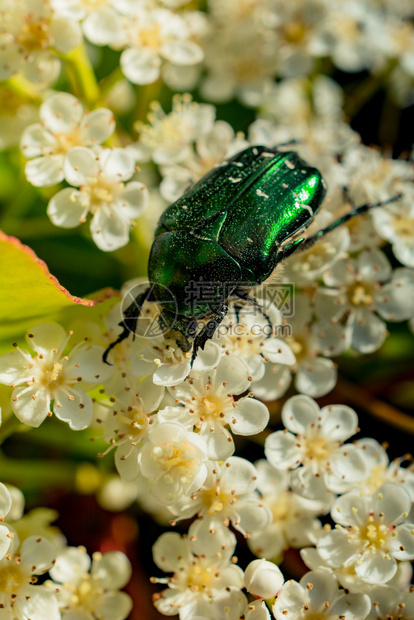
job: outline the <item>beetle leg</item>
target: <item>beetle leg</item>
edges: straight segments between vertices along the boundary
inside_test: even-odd
[[[399,194],[385,201],[372,204],[368,203],[354,208],[350,211],[325,228],[319,231],[312,236],[303,241],[303,242],[298,249],[301,252],[306,250],[313,246],[317,241],[338,226],[357,216],[364,214],[373,208],[377,208],[394,202],[400,199],[404,194]]]
[[[192,366],[196,357],[198,349],[201,348],[203,351],[206,342],[212,338],[217,328],[223,320],[227,314],[229,309],[227,305],[224,304],[214,311],[214,315],[203,328],[197,336],[195,337],[191,361],[191,366]]]
[[[126,309],[123,320],[118,325],[123,328],[123,330],[116,340],[107,347],[103,355],[103,359],[104,363],[111,365],[107,360],[110,351],[118,344],[127,338],[133,332],[133,339],[135,339],[135,332],[137,321],[141,312],[144,301],[155,301],[151,299],[152,287],[147,289],[142,293],[136,297],[130,306]]]
[[[263,306],[253,297],[248,294],[247,292],[242,289],[236,289],[231,293],[240,299],[247,301],[259,309],[264,318],[266,319],[271,330],[271,333],[273,330],[273,325]],[[235,310],[238,323],[239,321],[239,316],[236,310],[236,305]],[[271,335],[269,334],[268,338]]]

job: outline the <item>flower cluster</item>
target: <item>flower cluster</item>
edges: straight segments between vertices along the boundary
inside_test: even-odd
[[[0,148],[2,152],[1,197],[17,194],[18,177],[24,179],[23,190],[1,217],[7,235],[20,234],[19,217],[34,208],[22,233],[44,240],[57,233],[70,245],[70,231],[89,220],[91,242],[83,260],[81,239],[61,261],[77,261],[76,283],[92,262],[124,279],[145,266],[156,230],[148,271],[151,287],[136,279],[98,302],[78,303],[31,257],[49,286],[42,288],[29,272],[25,302],[18,301],[20,264],[0,265],[0,283],[13,282],[11,294],[0,291],[0,315],[12,319],[6,342],[0,342],[0,444],[17,428],[43,441],[57,428],[74,439],[64,452],[77,461],[87,431],[102,465],[85,484],[106,510],[122,510],[136,503],[166,529],[152,547],[154,564],[168,576],[152,576],[154,605],[162,615],[197,620],[413,620],[414,606],[410,561],[414,560],[414,468],[407,454],[390,462],[386,448],[371,437],[358,437],[357,393],[342,401],[341,369],[349,360],[392,350],[392,324],[406,322],[414,333],[414,161],[409,152],[396,159],[357,133],[358,113],[377,91],[385,91],[384,113],[410,105],[414,96],[414,12],[411,0],[113,0],[0,0]],[[106,541],[92,549],[68,546],[53,510],[39,509],[25,513],[21,491],[0,482],[0,620],[125,620],[132,611],[132,599],[122,590],[133,572],[127,556]],[[180,307],[171,323],[172,299],[163,304],[159,292],[168,277],[176,306],[183,283],[199,285],[196,311]],[[64,294],[64,303],[48,306],[47,289]],[[165,206],[175,202],[176,215],[155,224]],[[265,191],[269,178],[281,180],[273,194]],[[394,128],[382,121],[383,146]],[[307,189],[297,182],[314,166]],[[218,294],[215,285],[231,285],[229,295]],[[300,568],[289,578],[291,557]],[[266,228],[279,231],[270,245]]]
[[[52,511],[40,508],[24,514],[24,497],[18,488],[0,484],[1,519],[6,521],[0,528],[0,601],[1,615],[12,620],[24,620],[28,618],[35,620],[63,620],[74,617],[92,620],[102,614],[109,620],[126,620],[131,608],[131,599],[126,593],[118,591],[130,580],[131,569],[129,561],[123,553],[115,551],[94,554],[92,563],[84,548],[67,547],[65,539],[57,527],[49,524],[58,516]],[[48,573],[52,579],[39,584],[39,577]]]

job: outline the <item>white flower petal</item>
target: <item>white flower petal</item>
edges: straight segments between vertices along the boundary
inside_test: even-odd
[[[335,568],[350,566],[359,558],[359,547],[358,543],[353,543],[348,540],[349,532],[345,530],[334,530],[324,535],[318,540],[317,549],[322,559],[326,561],[330,565]]]
[[[54,581],[62,583],[75,583],[80,579],[83,574],[88,573],[91,564],[91,560],[83,547],[67,547],[58,553],[55,564],[50,571],[50,575]]]
[[[0,483],[0,519],[3,519],[9,512],[11,508],[12,504],[12,499],[10,493],[7,488],[4,484]]]
[[[100,144],[106,141],[113,133],[115,129],[115,121],[111,110],[104,108],[99,108],[85,115],[81,123],[81,132],[82,142],[89,145]]]
[[[347,326],[351,332],[351,341],[352,347],[361,353],[367,354],[376,351],[383,343],[386,337],[387,332],[385,323],[370,311],[361,309],[350,315]]]
[[[54,409],[55,415],[61,420],[67,422],[72,430],[82,430],[89,427],[91,423],[93,414],[93,408],[92,401],[89,395],[82,391],[74,388],[65,388],[65,390],[61,389],[56,390]]]
[[[29,159],[45,155],[46,154],[52,154],[57,144],[56,138],[46,129],[41,124],[38,123],[31,125],[25,129],[21,137],[20,146],[24,156]]]
[[[340,441],[344,441],[357,432],[358,424],[358,417],[354,410],[344,405],[331,405],[323,408],[320,413],[323,419],[322,424],[324,435],[331,440]]]
[[[187,377],[191,369],[190,361],[181,363],[173,364],[162,364],[156,369],[153,376],[153,380],[156,385],[175,386],[181,383]]]
[[[44,538],[36,536],[30,536],[22,542],[20,553],[21,555],[21,568],[31,574],[39,575],[48,571],[52,566],[56,556],[56,550],[54,545]]]
[[[61,326],[55,323],[46,322],[40,323],[32,327],[26,334],[26,340],[29,345],[36,353],[44,355],[45,357],[49,355],[53,349],[57,349],[61,353],[60,349],[66,341],[66,332]]]
[[[51,21],[49,28],[51,34],[54,40],[54,45],[58,51],[64,54],[81,45],[83,37],[78,22],[64,18],[56,18]]]
[[[100,164],[104,175],[108,180],[115,181],[126,181],[135,173],[135,162],[133,157],[126,149],[118,148],[112,149],[104,149],[100,154]]]
[[[130,48],[123,51],[121,57],[120,62],[123,73],[133,84],[150,84],[156,81],[159,78],[161,61],[159,57],[150,50],[145,48],[142,49]]]
[[[48,187],[59,183],[64,179],[63,166],[64,159],[62,155],[52,155],[54,156],[41,157],[28,161],[25,165],[25,173],[28,181],[33,185],[37,187]]]
[[[60,620],[61,616],[58,605],[58,602],[54,590],[50,591],[41,586],[25,585],[20,591],[13,608],[15,611],[15,617],[24,618],[30,618],[30,620],[45,620],[46,617],[49,620]]]
[[[163,534],[158,538],[153,547],[153,559],[158,568],[166,572],[175,572],[176,569],[181,560],[187,561],[191,558],[191,553],[188,539],[184,539],[176,532],[168,532]]]
[[[55,135],[60,134],[69,135],[80,122],[83,112],[83,107],[77,98],[68,93],[57,93],[44,101],[40,109],[40,117],[46,128]]]
[[[131,564],[126,555],[119,551],[108,551],[100,556],[94,557],[91,572],[93,579],[98,580],[102,588],[115,590],[123,588],[130,580],[132,572]]]
[[[253,398],[247,398],[239,400],[231,418],[230,422],[230,426],[234,434],[243,435],[253,435],[262,431],[267,426],[269,419],[269,410],[263,403]]]
[[[371,584],[382,584],[388,582],[395,575],[397,568],[397,564],[395,560],[391,558],[386,559],[384,556],[378,553],[374,555],[366,552],[355,566],[355,573],[364,581]]]
[[[399,484],[396,482],[387,481],[379,487],[373,496],[373,509],[376,514],[383,514],[384,522],[388,525],[396,525],[405,519],[403,515],[409,513],[411,506],[411,499],[408,492]]]
[[[18,419],[23,423],[36,428],[42,423],[47,416],[50,410],[50,397],[44,390],[38,390],[36,385],[30,389],[24,388],[16,388],[13,392],[12,396],[13,400],[12,405],[12,409]]]
[[[108,209],[101,208],[94,216],[90,223],[91,235],[96,245],[103,251],[114,251],[126,245],[129,241],[129,234],[130,226],[127,222],[119,217],[117,213]]]
[[[116,209],[123,219],[134,221],[138,217],[139,217],[146,208],[148,204],[149,196],[148,190],[146,188],[142,183],[136,182],[129,182],[120,193],[116,202]]]
[[[312,398],[304,395],[298,395],[290,398],[285,404],[282,411],[282,420],[285,427],[293,433],[305,434],[309,424],[318,422],[318,418],[320,411],[318,406]]]
[[[99,46],[110,45],[118,46],[124,40],[124,30],[122,26],[122,21],[120,17],[114,10],[109,7],[101,7],[97,6],[86,18],[82,24],[85,35],[92,43]]]
[[[297,390],[314,398],[318,398],[330,392],[335,387],[337,380],[337,372],[336,367],[332,360],[320,357],[311,358],[309,357],[299,363],[295,379],[295,386]]]
[[[98,161],[95,154],[89,149],[85,147],[75,147],[69,151],[65,159],[64,166],[64,173],[66,181],[71,185],[78,186],[86,184],[88,178],[98,177],[99,169]]]
[[[163,44],[161,48],[161,55],[175,65],[193,65],[202,62],[204,55],[202,49],[195,43],[191,41],[180,40],[176,41],[171,41]]]
[[[265,455],[269,462],[275,467],[281,469],[288,469],[298,467],[301,461],[301,454],[298,449],[296,436],[291,433],[282,431],[278,431],[266,437],[265,446]]]
[[[73,228],[81,224],[85,215],[85,206],[80,202],[81,193],[73,188],[65,188],[56,194],[49,202],[47,209],[47,214],[53,224],[56,226],[64,228]]]
[[[26,352],[22,355],[21,351],[13,350],[0,355],[0,383],[9,386],[16,383],[20,380],[20,382],[26,378],[29,378],[29,370],[28,366],[31,362],[31,356]]]

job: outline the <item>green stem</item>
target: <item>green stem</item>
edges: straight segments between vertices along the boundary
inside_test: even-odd
[[[2,422],[0,428],[0,445],[4,443],[5,440],[13,434],[21,427],[23,428],[23,426],[20,422],[15,415],[12,414]]]
[[[20,75],[17,75],[12,77],[5,83],[9,89],[24,100],[25,100],[29,103],[35,104],[39,104],[43,101],[43,97],[34,84],[30,82]]]
[[[100,91],[93,68],[88,57],[85,46],[80,46],[66,55],[60,56],[66,65],[70,80],[72,84],[75,95],[85,103],[89,107],[94,107],[100,99]]]

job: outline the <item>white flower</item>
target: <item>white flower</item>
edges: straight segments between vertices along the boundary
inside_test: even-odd
[[[320,410],[316,402],[303,394],[290,398],[285,404],[282,411],[282,420],[287,430],[274,432],[266,438],[265,449],[266,457],[274,467],[290,471],[290,483],[294,491],[310,499],[320,499],[330,490],[335,491],[335,482],[340,483],[344,480],[357,481],[363,478],[365,473],[365,466],[362,452],[350,444],[342,445],[344,441],[357,431],[358,419],[356,413],[345,405],[331,405]]]
[[[64,352],[71,334],[67,337],[62,327],[53,323],[40,323],[29,330],[26,336],[27,342],[36,353],[33,359],[30,353],[16,346],[16,350],[8,352],[0,356],[0,383],[13,387],[12,400],[12,410],[20,421],[30,426],[38,427],[51,412],[51,401],[54,401],[53,411],[60,420],[67,422],[72,430],[81,430],[87,428],[92,420],[92,400],[84,390],[101,383],[111,374],[112,368],[102,362],[103,348],[83,342],[76,345],[67,357]]]
[[[6,486],[0,482],[0,521],[3,521],[5,516],[9,513],[12,505],[12,501],[10,493]],[[0,524],[0,560],[4,557],[9,549],[13,535],[5,525]]]
[[[371,584],[380,584],[388,582],[397,572],[397,561],[414,559],[414,531],[412,523],[407,522],[407,517],[411,507],[411,500],[406,490],[395,482],[385,482],[372,496],[366,495],[362,492],[352,491],[338,498],[332,507],[331,516],[338,525],[336,529],[320,537],[317,544],[318,553],[332,568],[353,566],[359,578]]]
[[[211,105],[194,103],[190,95],[174,95],[172,111],[166,115],[158,102],[152,102],[151,111],[148,116],[149,124],[137,126],[140,132],[139,142],[134,145],[134,152],[138,162],[152,159],[158,165],[171,165],[182,161],[192,153],[190,145],[202,136],[210,132],[213,126],[215,115],[215,108]]]
[[[24,541],[18,553],[14,553],[20,544],[16,535],[13,541],[13,549],[12,553],[0,561],[0,605],[2,617],[7,618],[14,618],[18,620],[46,620],[61,620],[55,593],[48,590],[45,586],[33,585],[37,580],[36,575],[41,575],[49,571],[55,561],[56,550],[50,542],[38,536],[31,536]]]
[[[170,202],[177,200],[191,184],[197,181],[228,157],[230,157],[248,146],[248,142],[244,139],[243,135],[235,135],[234,131],[230,125],[223,121],[215,121],[210,130],[195,138],[194,150],[189,148],[186,158],[174,164],[166,164],[161,167],[161,172],[164,178],[160,186],[160,190],[163,197]]]
[[[273,612],[276,620],[283,620],[287,617],[291,620],[300,620],[308,618],[314,618],[332,620],[339,617],[345,620],[364,620],[370,611],[371,604],[368,596],[364,594],[350,594],[339,588],[336,577],[329,569],[321,568],[305,574],[299,582],[291,580],[285,583],[278,596],[273,607]]]
[[[145,209],[148,199],[148,192],[142,183],[134,181],[124,184],[135,172],[134,161],[127,151],[121,148],[101,150],[98,156],[91,150],[85,147],[73,147],[66,156],[64,164],[65,181],[79,189],[66,188],[57,193],[48,204],[47,212],[53,224],[65,228],[73,228],[84,222],[89,211],[93,216],[90,227],[93,240],[102,251],[113,251],[127,244],[129,239],[129,232],[134,221]]]
[[[193,493],[191,497],[182,498],[177,504],[170,506],[171,512],[176,516],[176,520],[189,518],[197,514],[199,521],[194,522],[191,527],[191,534],[197,537],[204,537],[208,533],[230,525],[241,532],[248,538],[252,532],[260,531],[268,526],[272,517],[269,509],[254,492],[256,487],[257,473],[254,466],[248,461],[239,457],[231,457],[221,464],[214,462],[208,463],[208,475],[201,488]]]
[[[116,448],[115,457],[115,464],[119,474],[124,481],[131,482],[139,476],[138,456],[143,442],[146,438],[153,420],[150,415],[159,405],[164,394],[164,387],[154,385],[151,376],[142,381],[136,379],[133,383],[124,380],[118,373],[118,380],[121,390],[123,386],[123,394],[110,400],[113,404],[105,420],[97,419],[104,429],[105,440],[110,444],[111,448]]]
[[[372,217],[375,229],[380,236],[391,243],[394,255],[400,262],[409,267],[414,267],[414,208],[413,195],[411,192],[396,203],[372,211]]]
[[[386,586],[373,588],[369,593],[372,603],[372,609],[366,620],[387,620],[393,618],[404,620],[410,620],[414,615],[414,591],[412,587],[405,591],[399,589]]]
[[[338,259],[324,275],[325,284],[333,288],[318,288],[316,295],[316,311],[321,320],[319,325],[322,332],[333,323],[337,323],[345,314],[347,318],[346,323],[342,328],[343,336],[350,339],[351,346],[360,353],[369,353],[379,349],[386,337],[386,326],[384,321],[375,314],[376,311],[387,320],[400,321],[411,317],[414,313],[414,296],[412,283],[413,277],[406,277],[405,269],[401,278],[398,270],[394,273],[391,282],[387,282],[392,274],[391,266],[387,258],[379,249],[374,248],[362,252],[357,259]]]
[[[350,239],[348,228],[344,226],[336,229],[321,239],[308,249],[295,255],[293,255],[286,261],[285,268],[284,278],[289,281],[293,281],[299,287],[306,287],[322,277],[327,272],[334,262],[348,250]],[[313,222],[314,231],[322,229],[329,224],[332,218],[329,214],[322,212]]]
[[[284,583],[284,577],[280,570],[275,564],[264,559],[260,559],[250,562],[245,571],[244,582],[247,591],[257,597],[267,599],[274,598]]]
[[[248,610],[245,614],[245,620],[271,620],[271,616],[269,611],[264,601],[257,600],[250,602],[248,606]]]
[[[151,8],[142,4],[137,4],[133,13],[127,20],[125,33],[128,46],[121,54],[120,64],[124,75],[134,84],[151,84],[159,78],[162,60],[166,60],[176,65],[192,65],[200,63],[203,59],[202,49],[195,42],[191,41],[191,32],[181,15],[164,8]]]
[[[287,343],[280,339],[275,337],[275,331],[282,323],[282,317],[273,304],[263,304],[264,310],[268,318],[266,318],[260,310],[253,305],[239,309],[237,313],[235,308],[231,307],[229,312],[214,334],[213,340],[219,344],[223,350],[237,357],[246,363],[253,383],[252,387],[255,391],[255,382],[263,378],[267,364],[277,364],[290,366],[295,363],[295,355]],[[265,394],[258,394],[266,398]]]
[[[197,427],[199,436],[206,442],[209,458],[216,460],[222,460],[230,456],[234,451],[234,442],[232,436],[227,428],[228,424],[233,434],[249,436],[259,433],[266,427],[269,417],[269,412],[265,405],[249,395],[242,397],[235,401],[234,396],[241,394],[248,389],[251,380],[246,365],[234,355],[222,357],[215,371],[193,372],[186,381],[168,390],[182,407],[170,407],[162,411],[159,415],[166,418],[174,417],[190,428]]]
[[[146,442],[139,453],[139,462],[141,473],[148,481],[149,490],[159,502],[168,505],[175,503],[184,495],[190,495],[201,487],[207,477],[207,446],[201,437],[191,431],[187,431],[183,425],[176,422],[165,422],[157,425],[148,433]]]
[[[366,438],[355,441],[354,446],[363,451],[363,455],[366,471],[365,477],[357,483],[342,483],[340,490],[337,486],[337,491],[343,493],[356,488],[372,495],[384,482],[389,481],[395,482],[403,486],[409,494],[413,502],[414,500],[414,472],[409,468],[400,466],[407,456],[393,460],[390,464],[386,451],[375,439],[370,438]]]
[[[85,35],[94,45],[106,45],[117,46],[123,42],[125,38],[122,18],[116,9],[116,1],[110,0],[100,0],[96,2],[88,0],[52,0],[53,6],[56,11],[57,15],[82,22],[82,28]]]
[[[66,154],[75,146],[93,147],[102,143],[111,136],[115,128],[115,122],[111,111],[104,108],[85,113],[81,104],[75,97],[67,93],[57,93],[46,100],[40,107],[40,117],[41,123],[31,125],[24,130],[21,140],[21,149],[26,158],[33,160],[26,164],[25,171],[28,179],[34,186],[48,186],[61,182],[64,178],[63,166]]]
[[[81,44],[82,40],[81,32],[77,23],[65,18],[55,16],[48,0],[16,0],[12,2],[3,1],[0,10],[2,26],[0,37],[0,80],[6,80],[16,73],[22,71],[28,80],[48,84],[57,78],[60,67],[60,62],[53,53],[54,48],[60,53],[65,54]]]
[[[272,511],[272,521],[263,531],[254,531],[248,541],[249,548],[255,555],[269,559],[278,558],[288,547],[299,548],[315,543],[318,534],[321,530],[321,522],[315,517],[329,512],[329,503],[305,498],[290,490],[288,485],[289,479],[288,472],[276,469],[264,459],[255,463],[258,474],[257,491],[260,495],[260,501]]]
[[[155,385],[172,387],[182,383],[191,372],[191,351],[183,352],[174,339],[155,336],[151,338],[142,338],[135,349],[135,356],[130,362],[130,369],[136,376],[143,377],[151,375]],[[193,365],[194,370],[210,370],[218,365],[222,352],[216,343],[208,341],[203,350],[199,349]]]
[[[152,582],[168,583],[169,588],[155,596],[154,604],[159,611],[166,615],[174,615],[178,612],[180,620],[192,620],[198,617],[208,620],[240,620],[240,616],[244,613],[247,601],[241,590],[243,586],[243,571],[230,560],[235,547],[235,537],[233,543],[216,555],[209,552],[208,546],[204,546],[204,554],[192,555],[192,544],[189,539],[182,538],[176,533],[165,533],[158,539],[153,548],[154,561],[159,568],[167,572],[175,573],[171,579],[153,579]]]
[[[132,600],[126,593],[117,591],[127,584],[131,576],[131,564],[125,555],[117,550],[104,553],[94,553],[92,563],[84,547],[68,547],[58,553],[55,565],[49,572],[54,582],[47,582],[47,588],[56,589],[62,620],[70,620],[77,618],[84,620],[94,620],[97,616],[110,620],[126,620],[132,608]]]
[[[336,355],[347,348],[348,342],[343,337],[343,330],[338,326],[324,325],[326,331],[322,332],[317,325],[312,325],[314,311],[311,305],[309,298],[302,294],[296,294],[294,300],[294,316],[287,320],[290,327],[290,335],[286,336],[285,343],[289,346],[296,358],[296,363],[291,364],[290,372],[295,372],[295,387],[298,391],[315,398],[322,396],[332,390],[336,384],[337,374],[335,364],[329,359],[320,354]],[[271,394],[274,380],[271,365],[267,364],[268,368],[263,379],[259,384],[260,391],[256,391],[260,397],[266,398],[266,388]],[[251,386],[256,390],[256,385]]]

